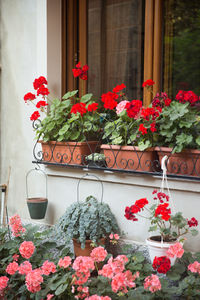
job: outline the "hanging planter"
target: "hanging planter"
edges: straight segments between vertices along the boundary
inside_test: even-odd
[[[31,219],[44,219],[45,217],[46,212],[48,203],[47,194],[47,176],[45,172],[39,169],[32,169],[27,173],[26,178],[26,189],[27,199],[26,199],[29,212]],[[43,173],[41,174],[44,174],[46,181],[46,197],[29,197],[28,194],[28,177],[32,171],[39,171]]]

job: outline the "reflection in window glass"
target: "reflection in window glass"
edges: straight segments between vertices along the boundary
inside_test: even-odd
[[[144,1],[138,0],[88,0],[88,62],[89,68],[88,90],[98,97],[103,93],[112,90],[114,86],[123,83],[127,86],[126,93],[130,100],[135,99],[141,99],[142,93],[141,84],[142,86],[143,70],[143,17]]]
[[[175,96],[178,90],[191,90],[200,95],[200,0],[194,0],[190,1],[186,0],[166,0],[164,7],[164,22],[165,20],[164,29],[164,74],[163,79],[164,85],[163,90],[168,91],[170,96]]]

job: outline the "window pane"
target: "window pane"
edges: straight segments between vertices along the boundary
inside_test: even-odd
[[[127,86],[126,93],[130,100],[138,98],[141,99],[142,93],[141,87],[143,76],[143,14],[144,4],[142,0],[88,0],[88,62],[89,68],[88,91],[93,93],[95,96],[99,96],[103,93],[112,90],[115,85],[123,83]]]
[[[164,74],[163,79],[164,85],[163,90],[168,91],[170,96],[175,96],[178,90],[193,90],[195,93],[200,94],[200,0],[194,0],[190,1],[186,0],[166,0],[164,7],[164,22],[165,20],[164,29]]]

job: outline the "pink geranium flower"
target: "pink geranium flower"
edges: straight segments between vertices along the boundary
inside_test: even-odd
[[[117,115],[119,114],[126,109],[126,104],[130,102],[125,100],[120,102],[119,102],[116,107],[116,111]]]
[[[10,217],[9,221],[9,225],[10,225],[13,236],[17,237],[19,236],[27,230],[22,226],[22,225],[20,216],[17,214],[13,215],[15,216]]]
[[[28,241],[24,241],[20,246],[19,250],[22,257],[23,257],[27,259],[28,259],[33,255],[35,248],[34,244],[32,243],[34,242]]]
[[[43,276],[44,275],[49,275],[51,273],[55,273],[56,271],[56,267],[54,263],[53,262],[49,262],[47,259],[43,264],[41,268]]]
[[[6,269],[6,272],[11,275],[13,275],[17,272],[19,267],[18,263],[14,261],[14,262],[9,263]]]
[[[65,256],[63,259],[61,258],[58,263],[58,265],[61,269],[61,267],[66,268],[71,264],[71,257],[69,256]]]
[[[195,262],[191,264],[188,266],[188,270],[189,270],[194,273],[199,273],[200,275],[200,263],[197,261],[195,261]]]
[[[167,252],[167,256],[171,258],[176,257],[181,258],[184,252],[184,251],[183,247],[181,243],[177,242],[176,244],[170,246]]]
[[[0,292],[4,290],[7,286],[9,279],[7,276],[1,276],[0,279]]]
[[[100,246],[101,247],[94,248],[91,253],[90,255],[92,259],[96,262],[100,262],[104,261],[108,253],[107,252],[104,248]]]
[[[26,284],[27,288],[30,292],[35,293],[41,290],[41,286],[39,285],[43,282],[42,271],[40,269],[36,269],[34,270],[33,270],[26,275]]]
[[[159,279],[157,275],[152,274],[152,275],[145,278],[144,287],[146,289],[148,289],[153,293],[159,290],[161,290],[161,284]]]
[[[25,262],[21,263],[18,270],[19,274],[23,275],[27,275],[31,270],[32,272],[32,266],[30,262],[28,261],[23,261]]]

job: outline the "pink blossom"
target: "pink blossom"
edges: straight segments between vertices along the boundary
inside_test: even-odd
[[[120,102],[119,102],[116,107],[116,111],[117,115],[119,114],[124,110],[125,110],[127,102],[128,103],[130,102],[125,100]]]
[[[58,265],[61,269],[61,267],[66,268],[71,264],[71,257],[69,256],[65,256],[63,259],[61,258],[58,263]]]
[[[119,240],[119,235],[118,234],[114,234],[114,238],[115,240]]]
[[[188,270],[189,270],[194,273],[199,273],[200,275],[200,263],[197,261],[195,261],[195,262],[189,265],[188,266]]]
[[[7,276],[1,276],[0,279],[0,291],[3,291],[7,286],[9,279]]]
[[[46,300],[49,300],[53,298],[55,296],[53,294],[49,294],[48,293],[47,298]]]
[[[114,237],[113,233],[112,232],[109,236],[110,239],[113,239]]]
[[[11,227],[12,232],[13,236],[17,237],[21,235],[22,232],[23,234],[26,230],[22,225],[20,216],[17,214],[15,215],[11,217],[10,216],[9,223],[9,224]]]
[[[144,287],[144,289],[148,289],[153,293],[159,290],[161,290],[161,284],[158,276],[153,274],[152,275],[145,278]]]
[[[103,266],[102,270],[100,270],[99,269],[98,274],[111,279],[113,277],[114,273],[112,268],[110,264],[107,264]]]
[[[177,242],[176,244],[170,246],[167,252],[167,256],[172,258],[176,256],[176,257],[181,258],[184,252],[184,250],[181,243]]]
[[[42,271],[40,269],[36,269],[34,270],[33,270],[26,275],[26,284],[27,288],[30,292],[35,293],[41,290],[41,286],[39,285],[43,282]]]
[[[54,263],[53,262],[49,262],[47,259],[43,264],[41,268],[43,276],[44,275],[49,275],[51,273],[55,273],[56,271],[56,267]]]
[[[28,259],[33,255],[35,248],[34,244],[32,243],[34,242],[29,241],[25,241],[22,243],[21,244],[19,248],[20,253],[22,256],[23,257],[27,259]]]
[[[93,295],[91,296],[84,299],[86,300],[113,300],[108,296],[104,296]]]
[[[94,262],[92,258],[85,256],[78,256],[75,260],[72,266],[73,269],[80,272],[85,273],[89,271],[90,270],[94,270],[95,266],[94,267]]]
[[[108,253],[107,252],[103,247],[99,246],[99,247],[94,248],[91,253],[90,255],[92,259],[96,262],[100,262],[104,261]]]
[[[25,262],[21,263],[18,270],[19,274],[23,275],[27,275],[31,270],[32,272],[32,266],[30,262],[28,261],[23,261]]]
[[[127,271],[123,273],[118,273],[114,276],[112,280],[111,285],[113,292],[117,293],[118,291],[122,291],[123,293],[127,293],[128,291],[127,287],[128,287],[132,288],[136,286],[135,285],[134,281],[137,276],[134,276],[131,272],[130,270]]]
[[[15,254],[11,257],[13,257],[13,261],[18,261],[19,255]]]
[[[74,285],[81,285],[85,284],[88,280],[90,276],[90,272],[88,271],[89,272],[84,272],[76,271],[75,274],[72,275],[73,280],[75,280],[74,283]]]
[[[6,269],[6,272],[11,275],[13,275],[17,272],[19,267],[18,263],[14,261],[14,262],[9,263],[9,264]]]

